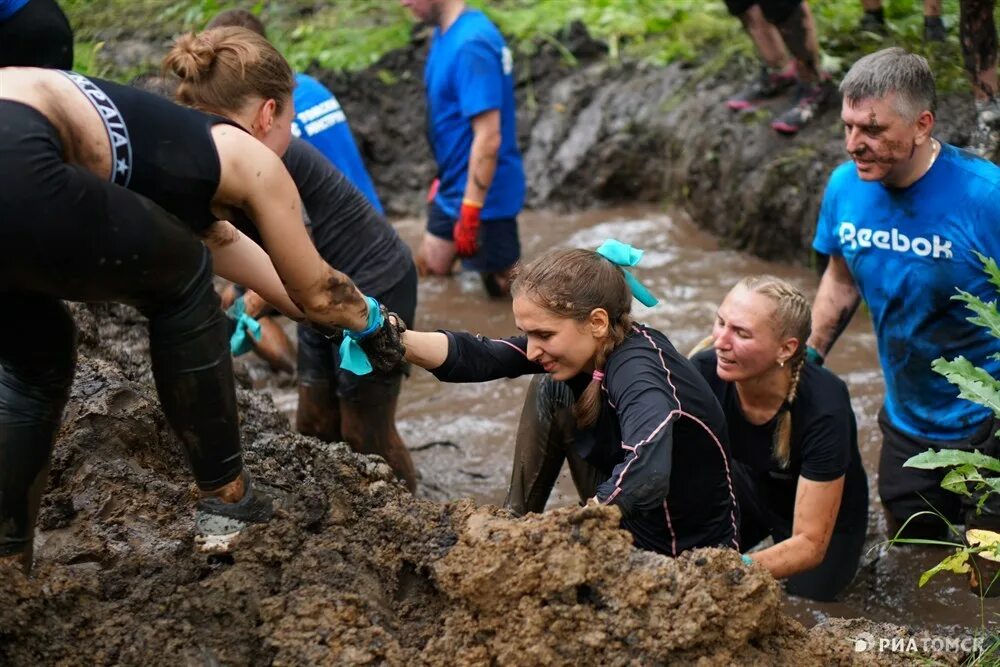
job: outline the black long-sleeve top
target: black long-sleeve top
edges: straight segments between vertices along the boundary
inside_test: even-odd
[[[600,414],[592,427],[576,431],[573,445],[579,455],[608,477],[597,490],[598,501],[617,505],[623,513],[623,526],[633,534],[636,546],[671,556],[698,546],[737,546],[737,510],[729,468],[729,452],[724,413],[705,379],[660,331],[636,324],[624,342],[611,353],[605,365]],[[431,372],[443,382],[477,382],[544,372],[541,366],[527,359],[527,339],[522,336],[500,339],[491,339],[466,333],[445,332],[450,341],[446,361]],[[581,374],[566,382],[578,399],[588,384],[591,376]]]

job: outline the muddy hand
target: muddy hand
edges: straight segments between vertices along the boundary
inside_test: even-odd
[[[377,331],[359,341],[360,346],[367,356],[373,368],[383,372],[388,372],[395,369],[403,363],[405,356],[405,348],[402,342],[401,335],[406,329],[406,324],[397,314],[388,312],[384,305],[380,305],[383,317],[383,324]]]

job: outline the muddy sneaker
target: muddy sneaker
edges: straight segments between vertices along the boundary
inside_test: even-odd
[[[762,66],[758,77],[752,81],[740,92],[726,100],[726,107],[733,111],[743,111],[751,109],[764,100],[778,96],[793,85],[796,80],[794,63],[781,70],[776,71],[766,66]]]
[[[947,31],[941,17],[939,16],[924,16],[924,31],[923,36],[924,42],[944,42],[947,37]]]
[[[825,108],[833,97],[833,84],[829,79],[814,85],[798,84],[796,92],[796,104],[773,121],[770,127],[779,132],[785,134],[794,134],[801,130],[814,116]]]
[[[197,503],[195,518],[195,549],[201,553],[212,554],[224,554],[230,551],[233,541],[251,523],[268,523],[273,515],[275,509],[283,504],[283,495],[279,490],[260,484],[254,484],[249,473],[244,470],[245,495],[238,503],[227,503],[216,497],[203,498]]]
[[[1000,144],[1000,98],[991,98],[988,102],[976,102],[977,114],[977,128],[973,131],[967,150],[986,159],[992,160],[996,157],[997,149]]]

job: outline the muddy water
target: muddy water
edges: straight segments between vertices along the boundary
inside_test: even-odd
[[[687,350],[709,332],[716,306],[736,280],[747,273],[768,272],[793,281],[811,297],[818,282],[811,271],[766,262],[738,252],[719,250],[714,239],[696,229],[690,222],[648,209],[617,209],[566,215],[531,213],[522,215],[523,252],[527,258],[553,247],[594,247],[611,236],[647,250],[639,276],[662,301],[652,309],[636,304],[635,317],[665,332],[679,349]],[[858,617],[917,626],[951,636],[980,623],[981,612],[990,624],[1000,610],[1000,603],[987,601],[984,610],[957,575],[940,575],[920,590],[916,584],[919,574],[945,555],[942,551],[912,547],[889,549],[879,547],[887,537],[875,486],[880,439],[876,419],[883,391],[874,338],[868,319],[859,314],[828,359],[828,367],[846,378],[859,424],[860,445],[871,488],[869,548],[860,573],[840,603],[817,603],[789,597],[787,611],[809,626],[829,616]],[[475,385],[444,384],[417,368],[404,386],[398,421],[422,477],[420,494],[437,500],[470,496],[481,502],[500,504],[505,497],[513,440],[527,379],[503,380]],[[464,274],[456,279],[432,279],[421,282],[416,329],[452,328],[470,330],[494,337],[516,333],[508,302],[486,300],[476,277]],[[565,470],[549,504],[549,508],[578,501],[568,474]],[[287,381],[269,384],[278,404],[289,415],[294,413],[295,396]],[[420,219],[397,220],[397,230],[415,248],[424,227]]]

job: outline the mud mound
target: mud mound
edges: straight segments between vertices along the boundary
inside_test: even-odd
[[[192,549],[194,491],[178,443],[167,429],[149,381],[144,359],[134,355],[144,339],[126,311],[103,308],[78,310],[85,350],[105,358],[82,357],[55,451],[36,541],[36,568],[30,579],[8,568],[0,574],[0,665],[120,665],[479,664],[727,664],[753,662],[811,664],[851,663],[856,657],[838,629],[809,633],[781,613],[778,584],[759,568],[744,569],[735,553],[705,549],[674,560],[633,549],[612,508],[570,508],[514,521],[497,508],[476,508],[469,502],[439,504],[413,498],[397,482],[384,461],[291,433],[267,398],[239,390],[247,465],[256,476],[291,493],[294,500],[270,524],[249,529],[228,557],[197,556]],[[129,356],[128,372],[110,359]]]

